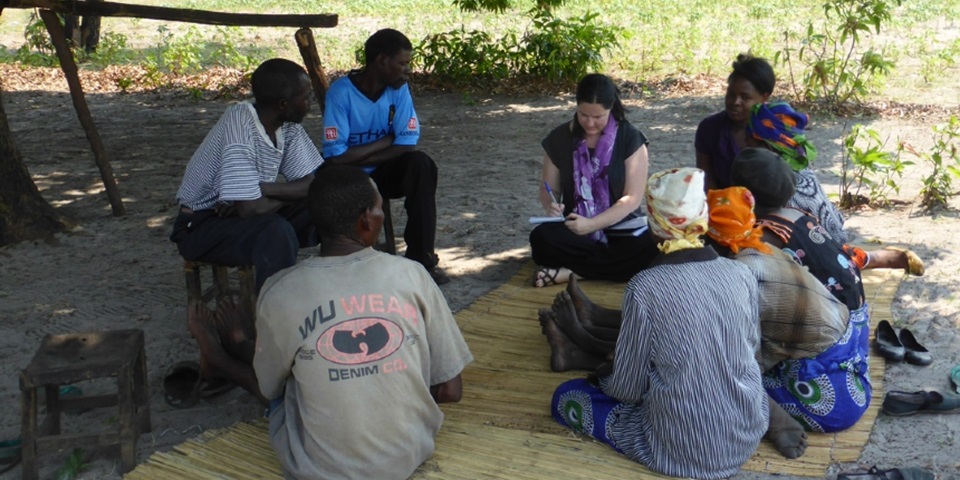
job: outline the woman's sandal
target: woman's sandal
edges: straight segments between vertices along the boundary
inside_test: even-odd
[[[558,268],[540,267],[535,272],[532,278],[532,285],[536,288],[542,288],[558,284],[557,277],[562,270]]]
[[[925,267],[923,262],[916,253],[908,249],[899,247],[889,246],[883,248],[886,250],[898,251],[904,254],[907,260],[907,266],[904,272],[916,276],[923,276],[925,269]]]
[[[912,467],[906,468],[895,468],[887,470],[879,470],[876,466],[872,466],[866,473],[839,473],[836,480],[934,480],[935,477],[933,473],[927,470]]]

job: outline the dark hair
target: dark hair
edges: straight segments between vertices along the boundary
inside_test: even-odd
[[[576,94],[576,104],[585,103],[601,104],[605,109],[610,109],[612,115],[618,122],[622,122],[626,120],[626,111],[619,97],[619,92],[616,86],[608,76],[594,73],[584,76],[577,85]],[[574,121],[573,134],[577,137],[582,137],[584,132],[578,121]]]
[[[776,79],[774,71],[770,64],[764,59],[759,57],[755,57],[749,54],[739,54],[736,60],[732,65],[733,69],[728,78],[728,83],[732,82],[734,79],[741,78],[749,81],[760,94],[772,94],[776,83]]]
[[[251,79],[252,92],[258,104],[267,105],[275,105],[284,99],[289,99],[298,94],[302,84],[301,76],[308,75],[302,66],[292,61],[280,58],[275,58],[263,62],[253,73]]]
[[[316,175],[309,188],[307,202],[312,222],[321,238],[331,238],[341,236],[351,237],[354,233],[354,226],[359,215],[376,205],[377,191],[369,176],[361,168],[350,166],[326,166],[317,170]]]
[[[401,51],[412,51],[412,45],[409,39],[402,33],[393,29],[381,29],[369,37],[366,41],[364,45],[365,65],[369,65],[376,59],[379,54],[383,54],[389,57],[392,57]]]
[[[736,186],[742,186],[751,191],[755,200],[755,211],[760,214],[779,209],[785,206],[794,195],[796,187],[796,178],[795,174],[788,164],[775,152],[762,148],[745,148],[734,158],[731,168],[731,183]]]

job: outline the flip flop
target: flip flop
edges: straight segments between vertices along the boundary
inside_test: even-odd
[[[183,361],[169,367],[164,378],[164,397],[167,404],[175,408],[188,408],[194,405],[198,402],[200,397],[199,393],[202,380],[199,363],[192,361]]]
[[[952,370],[950,374],[950,378],[956,392],[960,395],[960,364],[957,364]]]
[[[0,442],[0,475],[12,469],[21,462],[21,440],[17,438],[15,439]]]
[[[210,379],[204,379],[199,388],[199,397],[203,399],[210,399],[228,392],[234,389],[237,385],[237,384],[225,378],[212,378]]]

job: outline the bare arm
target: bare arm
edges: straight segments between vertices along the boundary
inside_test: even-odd
[[[580,235],[586,235],[618,223],[639,207],[645,193],[648,170],[648,154],[646,146],[642,146],[625,160],[625,182],[623,195],[605,211],[592,218],[583,217],[572,212],[565,223],[570,230]]]
[[[292,201],[296,201],[305,198],[310,184],[314,178],[313,173],[293,182],[285,183],[260,183],[261,197],[255,200],[243,201],[235,201],[232,208],[218,208],[218,213],[222,216],[229,216],[234,212],[243,218],[275,212]]]
[[[542,173],[542,181],[539,187],[539,199],[547,216],[559,216],[563,215],[563,206],[559,202],[562,189],[559,170],[551,160],[548,155],[544,155]],[[553,192],[553,195],[547,192],[545,185],[549,185]]]
[[[455,403],[460,401],[462,396],[462,379],[460,374],[452,379],[437,385],[431,386],[430,389],[431,395],[437,403]]]
[[[704,190],[716,189],[716,184],[712,170],[711,159],[710,155],[697,151],[696,154],[696,167],[704,171],[705,176]]]
[[[336,156],[327,158],[324,160],[332,165],[375,166],[406,152],[416,150],[415,146],[392,145],[395,137],[391,134],[371,143],[349,147],[343,154]]]
[[[260,185],[261,192],[263,196],[282,201],[294,201],[306,198],[310,185],[314,178],[314,174],[310,174],[295,181],[284,183],[273,183],[261,182]]]

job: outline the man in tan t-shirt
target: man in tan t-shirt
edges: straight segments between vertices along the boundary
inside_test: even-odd
[[[460,401],[462,388],[460,372],[473,359],[441,292],[421,264],[373,250],[383,221],[382,200],[373,181],[359,168],[336,166],[319,170],[307,196],[311,215],[321,239],[320,256],[304,260],[268,279],[261,292],[257,309],[257,344],[254,365],[262,394],[272,400],[269,417],[271,442],[288,477],[300,479],[331,479],[352,478],[405,479],[434,452],[434,438],[444,417],[437,403]]]

